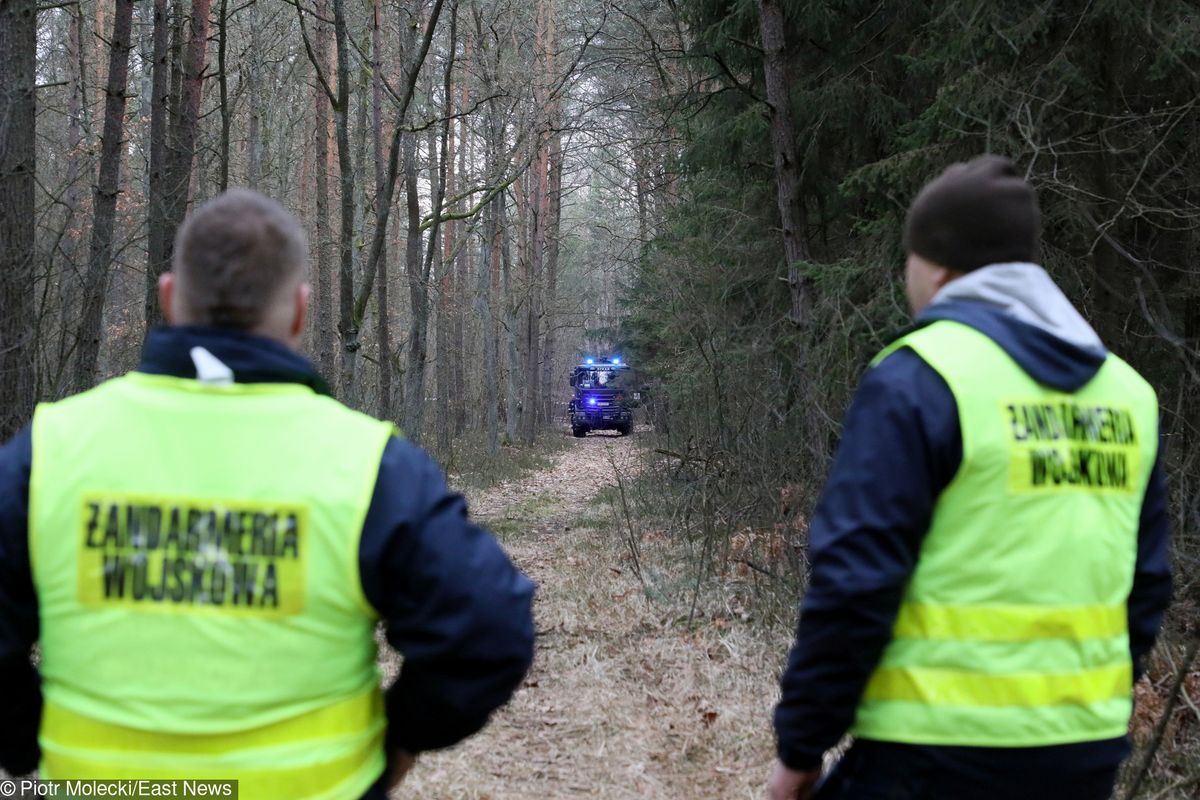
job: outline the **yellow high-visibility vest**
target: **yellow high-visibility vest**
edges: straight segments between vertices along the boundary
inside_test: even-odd
[[[1066,393],[1038,384],[991,338],[963,324],[941,320],[908,334],[881,353],[875,364],[899,347],[909,347],[942,376],[957,400],[964,452],[958,472],[938,499],[888,645],[858,707],[853,733],[863,738],[921,744],[1002,747],[1050,745],[1118,737],[1125,733],[1131,709],[1131,669],[1126,604],[1133,581],[1141,506],[1158,448],[1158,413],[1155,392],[1129,365],[1109,354],[1094,378],[1077,392]]]
[[[360,797],[384,771],[384,718],[374,638],[376,614],[363,597],[358,566],[359,539],[384,448],[394,429],[296,384],[205,385],[193,380],[133,373],[61,402],[39,405],[34,418],[29,524],[31,556],[40,614],[44,710],[40,733],[42,776],[48,778],[189,778],[238,779],[241,796],[258,800],[348,800]]]

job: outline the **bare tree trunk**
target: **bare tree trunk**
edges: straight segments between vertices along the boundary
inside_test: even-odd
[[[417,191],[415,155],[416,146],[415,135],[408,137],[412,157],[406,175],[409,214],[408,249],[407,260],[413,312],[406,386],[406,428],[414,439],[423,435],[425,373],[428,357],[429,289],[435,255],[439,255],[439,237],[446,182],[446,152],[449,118],[442,125],[440,156],[434,129],[429,130],[428,147],[432,198],[429,237],[423,261],[419,261],[421,228]],[[410,65],[409,86],[413,86],[423,58],[418,55]],[[447,59],[444,82],[449,82],[454,59]],[[452,27],[450,41],[454,40],[453,21],[456,17],[457,2],[452,5]],[[426,89],[427,96],[433,95],[433,78],[429,77]],[[426,39],[436,23],[436,18],[431,16]],[[440,11],[439,0],[432,13]],[[414,265],[414,255],[420,263]]]
[[[534,444],[539,423],[541,372],[542,274],[545,248],[546,182],[547,157],[544,149],[539,142],[539,150],[533,164],[527,208],[530,236],[528,248],[526,291],[526,312],[524,328],[526,361],[524,368],[524,400],[523,441],[527,444]]]
[[[66,206],[62,229],[64,233],[63,252],[65,264],[60,272],[58,297],[60,312],[56,359],[58,375],[47,388],[51,390],[51,396],[57,398],[70,389],[67,371],[77,345],[78,330],[70,323],[77,305],[80,280],[78,256],[82,248],[82,220],[77,223],[84,201],[84,181],[87,120],[86,75],[82,9],[77,5],[67,11],[70,15],[69,35],[71,82],[71,94],[68,103],[68,139],[71,148],[68,158],[67,190],[63,193]]]
[[[356,117],[354,127],[354,166],[356,181],[354,204],[354,271],[356,292],[360,297],[367,288],[364,279],[364,263],[363,244],[366,238],[366,220],[367,192],[373,181],[368,175],[373,170],[368,165],[368,141],[370,133],[369,112],[371,104],[369,70],[369,61],[359,73],[358,89],[351,93],[360,95],[356,104]],[[366,303],[362,307],[354,309],[354,325],[360,336],[366,315]],[[370,32],[369,27],[366,32],[367,41],[354,46],[358,53],[369,53],[369,40]],[[362,343],[358,338],[355,349],[360,349]],[[373,292],[373,284],[368,289]]]
[[[357,392],[356,369],[358,343],[357,338],[358,332],[354,317],[354,270],[353,256],[355,179],[352,161],[349,127],[349,47],[343,0],[333,0],[337,68],[334,116],[337,142],[340,182],[339,276],[339,318],[338,329],[341,339],[341,400],[353,408],[357,407]]]
[[[411,310],[409,324],[407,361],[404,376],[404,395],[403,426],[406,434],[415,441],[420,441],[424,422],[424,381],[428,355],[426,341],[429,307],[427,278],[424,273],[421,255],[421,236],[417,165],[417,134],[405,133],[402,141],[406,204],[405,269],[408,285]],[[405,27],[402,49],[408,62],[406,79],[415,80],[413,58],[410,54],[416,41],[416,21],[419,17],[419,6],[414,2],[413,23]]]
[[[87,44],[84,32],[83,9],[78,5],[70,11],[72,17],[71,34],[73,55],[72,64],[78,83],[73,89],[69,112],[72,118],[72,123],[80,128],[80,136],[89,139],[92,133],[90,112],[86,89],[87,71]]]
[[[438,274],[434,272],[435,259],[444,264],[441,251],[441,211],[445,196],[447,176],[447,156],[449,121],[448,116],[443,123],[439,149],[431,132],[429,146],[431,167],[436,166],[436,174],[431,181],[434,191],[432,206],[432,223],[422,271],[426,286],[433,275],[436,281],[441,278],[440,271],[445,269],[439,263]],[[440,366],[445,355],[442,349],[443,342],[440,329],[442,316],[439,309],[438,330],[436,330],[438,350],[437,354],[438,362],[437,387],[440,392],[444,387],[441,381]],[[445,455],[448,449],[448,438],[443,442],[442,422],[446,419],[440,412],[436,418],[437,423],[436,428],[437,444],[441,454]],[[439,395],[438,400],[439,408],[446,400]],[[449,66],[445,80],[449,82]]]
[[[154,258],[153,251],[147,277],[146,308],[147,328],[162,320],[162,311],[157,304],[157,281],[162,272],[170,268],[175,232],[183,220],[187,208],[202,94],[208,24],[211,0],[193,0],[189,40],[178,73],[178,92],[174,95],[178,100],[173,117],[174,125],[168,136],[163,170],[166,185],[162,188],[161,207],[161,258]]]
[[[436,420],[436,446],[438,454],[444,458],[450,454],[452,403],[450,336],[451,326],[451,302],[453,291],[452,253],[455,225],[454,220],[446,224],[443,246],[436,265],[437,301],[436,338],[437,353],[436,370],[437,395]],[[455,142],[451,117],[454,112],[453,83],[453,67],[456,46],[453,16],[449,43],[449,53],[443,81],[444,119],[442,130],[439,169],[440,190],[432,212],[436,220],[442,216],[443,198],[454,192]]]
[[[558,97],[548,97],[546,104],[546,149],[543,237],[543,251],[545,282],[543,322],[544,332],[544,352],[542,370],[542,416],[545,423],[550,423],[553,418],[554,360],[556,341],[557,272],[559,247],[559,223],[561,212],[562,137]],[[555,4],[548,1],[545,8],[543,55],[547,84],[557,77],[556,53],[558,48]]]
[[[123,138],[134,0],[117,0],[113,19],[99,172],[93,202],[94,217],[89,261],[85,280],[73,384],[74,391],[82,391],[91,386],[95,376],[103,325],[103,314],[112,260],[116,204],[120,188],[119,180]]]
[[[95,95],[94,99],[89,100],[88,104],[94,108],[101,108],[104,103],[104,94],[105,76],[102,72],[101,58],[98,56],[91,59],[86,59],[84,63],[90,67],[92,72],[90,83]],[[99,42],[104,32],[110,29],[106,16],[111,3],[92,2],[93,19],[92,34]]]
[[[247,131],[247,167],[245,183],[247,187],[257,190],[259,186],[261,175],[263,146],[261,128],[262,128],[261,63],[259,56],[260,41],[257,14],[258,5],[254,5],[247,10],[252,17],[250,24],[250,39],[249,58],[243,61],[246,77],[246,101],[249,112],[249,121]]]
[[[444,253],[438,257],[436,282],[438,287],[437,294],[437,312],[435,328],[436,344],[436,367],[435,371],[437,396],[435,424],[437,454],[444,459],[450,453],[452,405],[450,327],[450,305],[452,290],[452,267]],[[445,245],[452,244],[449,228],[444,236]]]
[[[535,442],[537,430],[540,381],[539,377],[541,357],[540,338],[541,313],[542,309],[540,279],[540,264],[541,258],[540,253],[529,260],[529,272],[527,278],[527,310],[524,330],[526,347],[524,396],[523,404],[525,411],[523,430],[523,441],[530,445]]]
[[[377,336],[379,359],[379,416],[388,421],[393,417],[392,402],[393,398],[390,323],[386,243],[380,254],[376,272]],[[384,159],[382,137],[382,64],[380,29],[381,23],[380,0],[375,0],[373,11],[372,45],[374,54],[372,70],[373,142],[376,186],[375,203],[385,202],[386,165]]]
[[[157,277],[169,269],[170,249],[167,221],[167,152],[171,102],[171,56],[169,42],[169,13],[167,0],[154,0],[153,51],[150,144],[147,208],[148,217],[147,234],[147,258],[145,302],[145,322],[147,329],[161,319],[157,298]]]
[[[405,265],[408,281],[411,311],[408,341],[408,354],[405,375],[405,406],[403,424],[406,434],[415,441],[421,440],[424,418],[424,381],[428,355],[426,342],[429,309],[428,282],[422,266],[420,216],[416,157],[416,134],[406,134],[404,144],[404,166],[407,218]]]
[[[541,402],[543,357],[542,342],[542,328],[544,313],[544,279],[549,198],[550,97],[548,93],[553,77],[550,6],[545,0],[538,0],[535,19],[536,48],[533,93],[535,105],[539,113],[544,114],[536,141],[528,203],[530,230],[527,291],[525,393],[525,417],[522,436],[526,444],[533,444],[545,411]]]
[[[485,428],[488,451],[491,455],[497,454],[499,449],[499,416],[498,367],[499,357],[498,338],[495,331],[494,312],[495,294],[493,290],[493,275],[498,274],[499,262],[499,221],[498,216],[499,196],[489,202],[485,211],[485,230],[482,241],[478,274],[477,307],[481,325],[481,334],[484,347],[484,382]]]
[[[518,407],[520,441],[530,444],[536,425],[536,409],[530,406],[531,396],[530,378],[538,380],[535,357],[538,329],[535,323],[534,296],[534,277],[532,249],[536,224],[536,210],[531,208],[531,199],[535,193],[536,175],[536,164],[526,169],[516,188],[514,195],[516,218],[516,264],[519,268],[521,313],[514,334],[517,338],[520,361],[514,368],[520,389]]]
[[[230,151],[231,115],[228,102],[227,69],[226,55],[227,51],[227,42],[228,0],[221,0],[218,15],[218,61],[219,105],[221,121],[219,190],[223,192],[228,188]]]
[[[485,213],[485,225],[479,270],[479,303],[482,335],[484,346],[484,386],[485,422],[488,452],[493,455],[499,452],[499,435],[501,362],[499,317],[496,305],[501,302],[501,279],[503,256],[504,191],[500,191],[488,202]],[[492,181],[499,181],[502,172],[501,155],[504,145],[504,131],[499,105],[493,100],[488,102],[485,135],[487,173]],[[475,24],[479,70],[482,83],[482,93],[486,98],[494,95],[494,78],[499,68],[500,48],[492,50],[488,48],[489,39],[484,37],[482,17],[476,7]]]
[[[333,320],[333,285],[330,252],[332,234],[330,221],[328,176],[329,156],[330,101],[321,85],[322,76],[328,74],[328,44],[327,29],[324,23],[317,22],[314,47],[317,73],[314,89],[314,103],[316,167],[315,171],[316,193],[316,302],[316,360],[320,373],[333,388],[338,385],[337,362],[334,356],[335,344]],[[328,17],[328,0],[317,0],[317,15]]]
[[[184,58],[181,75],[181,90],[179,94],[178,128],[170,138],[168,166],[169,171],[168,196],[169,203],[168,232],[171,240],[182,221],[187,209],[203,89],[203,78],[206,62],[207,37],[211,0],[192,0],[190,35]]]
[[[187,16],[187,0],[172,0],[170,54],[170,98],[168,124],[168,145],[166,167],[168,178],[171,166],[173,139],[178,134],[180,109],[180,97],[182,92],[183,76],[184,22]]]
[[[778,202],[787,268],[787,280],[791,296],[791,322],[799,327],[808,326],[812,299],[810,281],[801,274],[801,264],[809,260],[809,250],[805,232],[806,214],[800,195],[799,166],[789,92],[790,80],[785,54],[784,21],[780,0],[759,0],[761,34],[764,51],[764,67],[767,99],[771,109],[771,138],[774,160]]]
[[[504,196],[502,192],[498,197],[500,204],[498,215],[500,220],[502,275],[502,293],[505,298],[504,313],[504,324],[507,346],[506,399],[506,438],[508,443],[515,443],[520,429],[521,413],[519,395],[518,373],[521,368],[519,355],[517,314],[517,294],[512,275],[512,264],[511,241],[504,208]],[[525,235],[521,229],[520,236]]]
[[[491,325],[484,331],[490,342],[489,350],[495,371],[491,380],[492,391],[488,413],[489,425],[489,447],[494,453],[498,447],[498,421],[501,407],[499,379],[499,368],[501,364],[500,337],[500,316],[498,312],[501,299],[501,286],[504,208],[504,193],[502,192],[493,200],[492,221],[494,228],[491,234],[492,247],[490,263],[483,267],[490,273],[489,302],[489,317]],[[496,438],[496,444],[492,444],[492,438]],[[493,437],[493,423],[496,429]]]
[[[544,420],[548,423],[554,419],[555,359],[557,316],[557,280],[560,238],[561,200],[561,188],[563,161],[561,133],[556,130],[551,135],[549,154],[545,269],[546,277],[545,298],[545,350],[543,368],[543,386]],[[557,128],[559,122],[556,112],[552,117],[552,126]]]
[[[0,129],[4,143],[0,150],[0,441],[6,440],[31,418],[36,394],[34,325],[35,181],[36,152],[35,137],[37,19],[37,0],[8,0],[0,5],[0,74],[4,74],[4,85],[0,93]]]
[[[464,368],[465,350],[464,320],[465,314],[469,265],[472,249],[465,245],[457,247],[454,269],[453,327],[451,336],[453,358],[451,364],[453,392],[453,425],[455,435],[462,435],[466,427],[467,394]],[[461,185],[467,185],[467,146],[468,128],[465,116],[459,120],[458,153],[458,180]],[[460,86],[459,113],[466,115],[470,100],[470,82],[465,71]],[[464,43],[464,60],[469,61],[470,41],[468,37]],[[467,228],[465,223],[461,222],[455,224],[460,237]]]

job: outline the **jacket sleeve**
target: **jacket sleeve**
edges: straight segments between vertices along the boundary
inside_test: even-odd
[[[496,540],[485,530],[469,522],[463,497],[450,491],[439,468],[423,451],[411,444],[395,438],[385,448],[375,492],[364,524],[359,557],[364,594],[385,621],[387,641],[403,655],[402,672],[386,693],[389,749],[400,748],[413,753],[447,747],[482,729],[491,713],[509,700],[532,663],[534,640],[532,609],[534,585],[516,569]]]
[[[0,449],[0,765],[14,776],[29,773],[35,769],[40,755],[37,740],[42,704],[39,676],[31,660],[31,652],[39,634],[37,601],[34,589],[28,544],[28,491],[32,456],[30,427],[26,427]]]
[[[1163,464],[1163,454],[1161,448],[1149,480],[1141,511],[1134,579],[1127,605],[1129,635],[1135,680],[1141,676],[1143,659],[1153,646],[1165,611],[1171,600],[1172,589],[1169,556],[1169,514],[1167,489]]]
[[[781,682],[782,696],[774,714],[780,761],[791,768],[804,771],[819,766],[823,752],[836,744],[852,723],[864,687],[889,640],[906,582],[911,574],[937,498],[957,470],[963,456],[956,401],[941,376],[909,349],[901,349],[867,372],[848,410],[836,456],[810,525],[811,580],[803,601],[797,633]]]

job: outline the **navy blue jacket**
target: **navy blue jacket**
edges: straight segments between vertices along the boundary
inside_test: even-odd
[[[962,442],[956,403],[948,386],[937,372],[910,349],[899,349],[865,374],[845,419],[841,441],[810,527],[811,583],[803,600],[797,635],[782,681],[782,698],[774,714],[780,760],[793,769],[813,769],[851,726],[864,687],[889,641],[905,586],[912,573],[938,497],[956,473],[962,459]],[[1089,382],[1104,361],[1104,353],[1082,349],[983,303],[960,301],[934,305],[917,324],[948,318],[968,325],[994,339],[1034,380],[1070,392]],[[1059,747],[998,749],[937,747],[907,748],[945,769],[969,772],[975,787],[998,780],[1011,793],[1015,775],[1036,777],[1047,770],[1086,771],[1119,763],[1129,751],[1124,738]],[[1142,508],[1134,582],[1128,605],[1130,641],[1135,668],[1152,645],[1170,596],[1167,496],[1160,452]]]
[[[534,636],[532,613],[533,584],[514,567],[492,535],[468,521],[464,497],[449,490],[440,469],[422,450],[398,437],[387,442],[360,540],[359,565],[364,595],[385,622],[387,641],[405,656],[401,674],[386,692],[387,746],[415,753],[449,746],[481,729],[491,713],[509,699],[532,663]],[[0,449],[0,716],[0,765],[15,775],[34,770],[39,755],[36,737],[42,703],[38,676],[29,656],[38,635],[37,608],[28,553],[27,518],[32,443],[28,426]],[[325,385],[304,357],[271,340],[232,331],[181,327],[155,329],[148,338],[139,372],[195,378],[189,350],[201,345],[232,369],[237,382],[297,382],[325,392]],[[366,796],[384,798],[381,785]]]

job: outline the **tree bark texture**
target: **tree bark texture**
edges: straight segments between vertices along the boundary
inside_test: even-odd
[[[561,209],[561,192],[563,161],[561,133],[555,130],[551,134],[548,158],[548,181],[545,266],[545,338],[543,366],[543,388],[544,420],[548,423],[554,422],[556,405],[554,399],[558,389],[555,371],[555,351],[557,344],[557,296]],[[552,119],[551,125],[556,128],[559,123],[556,114]]]
[[[103,313],[112,265],[115,215],[120,186],[119,178],[124,139],[124,123],[134,0],[116,0],[113,18],[100,162],[93,204],[93,221],[91,245],[84,285],[73,385],[74,391],[82,391],[90,387],[94,381],[103,328]]]
[[[339,272],[339,318],[338,329],[342,344],[341,351],[340,399],[352,408],[357,408],[357,391],[356,372],[358,341],[358,331],[354,316],[354,259],[353,254],[355,177],[352,159],[349,126],[349,47],[343,0],[333,0],[337,73],[334,113],[338,155],[340,187]]]
[[[6,440],[32,417],[36,391],[34,347],[35,309],[34,280],[35,250],[35,98],[37,33],[36,0],[8,0],[0,5],[0,74],[5,75],[0,87],[0,441]]]
[[[405,266],[408,282],[411,313],[409,326],[407,364],[405,372],[405,404],[403,424],[406,435],[415,442],[421,439],[424,416],[424,380],[428,356],[426,339],[429,313],[428,284],[422,261],[419,195],[416,159],[417,142],[415,134],[409,134],[404,141],[404,168],[407,218],[405,256]]]
[[[443,123],[439,146],[431,128],[428,149],[430,153],[431,181],[434,192],[432,207],[433,215],[422,270],[423,278],[427,287],[433,277],[435,284],[440,278],[441,266],[434,267],[442,261],[441,244],[441,206],[444,201],[447,175],[447,162],[446,153],[448,142],[449,118]],[[439,413],[435,418],[435,435],[440,446],[440,422],[445,418]],[[441,385],[435,372],[435,387],[440,390]],[[442,345],[435,328],[436,345]],[[445,400],[440,395],[437,399],[440,406]],[[422,340],[427,339],[428,331],[422,333]],[[434,324],[441,324],[439,318]],[[444,355],[439,352],[437,357]],[[423,397],[419,402],[424,403]]]
[[[451,302],[453,289],[452,253],[455,221],[448,221],[443,232],[444,241],[435,261],[437,292],[436,344],[437,351],[436,372],[437,403],[435,424],[437,453],[444,458],[450,454],[452,403],[450,335],[451,327]],[[444,119],[442,128],[439,169],[439,189],[432,210],[435,220],[441,219],[445,198],[454,193],[455,143],[452,118],[454,108],[453,91],[453,67],[454,59],[453,51],[448,59],[443,81]],[[456,45],[452,21],[450,45],[452,52]]]
[[[219,105],[221,120],[221,134],[219,148],[220,167],[219,190],[223,192],[228,188],[230,153],[230,142],[232,115],[228,99],[227,63],[228,23],[228,0],[220,0],[218,16],[218,62],[217,75],[219,83]]]
[[[811,301],[810,281],[801,274],[801,265],[810,258],[806,234],[806,214],[800,193],[799,166],[789,92],[791,83],[786,56],[784,17],[780,0],[759,0],[760,21],[767,100],[770,106],[771,145],[773,153],[777,193],[787,270],[787,280],[791,297],[790,321],[800,328],[809,323]]]
[[[166,225],[168,266],[173,249],[173,242],[177,229],[182,223],[187,210],[202,98],[211,0],[192,0],[189,39],[183,54],[176,119],[177,127],[168,140]]]
[[[494,198],[488,205],[485,211],[484,235],[481,241],[480,260],[478,273],[477,308],[480,321],[480,331],[483,342],[485,427],[487,449],[490,455],[497,455],[499,448],[499,416],[498,367],[499,357],[498,338],[495,330],[494,315],[495,295],[492,290],[493,275],[498,274],[499,262],[499,243],[498,198]]]
[[[333,316],[333,266],[330,252],[333,240],[330,218],[330,200],[328,183],[329,155],[330,100],[320,82],[328,72],[328,47],[327,26],[318,20],[315,24],[314,46],[317,72],[314,88],[316,215],[316,317],[315,358],[320,373],[333,388],[338,385]],[[317,0],[317,15],[329,17],[328,0]]]
[[[456,237],[456,256],[454,260],[454,293],[452,307],[453,320],[451,349],[452,353],[453,415],[454,436],[461,436],[466,428],[467,390],[464,367],[466,356],[464,323],[465,319],[468,276],[473,249],[465,244],[469,229],[468,223],[460,220],[455,223]],[[470,80],[465,72],[460,83],[459,113],[464,115],[458,120],[458,183],[465,186],[469,180],[467,174],[469,133],[466,116],[470,101]],[[464,60],[469,62],[470,43],[469,38],[464,42]],[[463,208],[460,201],[459,212]]]
[[[59,280],[58,301],[62,312],[57,335],[56,358],[60,374],[52,381],[44,381],[51,397],[57,399],[72,389],[67,368],[74,356],[78,331],[70,322],[78,303],[78,293],[81,288],[77,275],[79,254],[82,249],[83,223],[80,215],[84,210],[84,174],[86,169],[88,133],[86,102],[86,70],[82,10],[78,5],[68,10],[70,16],[69,35],[71,95],[68,104],[68,138],[70,149],[68,159],[67,188],[63,198],[66,206],[63,222],[63,255],[70,271],[64,271]]]
[[[378,416],[389,421],[393,416],[392,369],[387,255],[386,242],[380,253],[375,277],[377,314],[376,318],[377,328],[379,399]],[[381,0],[375,0],[373,9],[372,44],[374,54],[372,69],[373,150],[375,171],[375,203],[384,202],[384,184],[387,177],[383,151],[382,88],[382,63],[380,21],[381,13]]]
[[[170,246],[167,219],[167,152],[171,115],[171,90],[170,11],[167,0],[154,0],[153,25],[153,55],[149,168],[147,198],[147,258],[144,319],[147,329],[161,318],[157,297],[157,277],[170,268]]]

